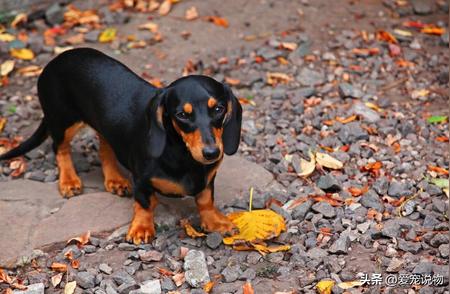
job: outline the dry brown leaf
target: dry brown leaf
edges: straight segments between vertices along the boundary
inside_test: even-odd
[[[227,28],[229,25],[228,21],[224,18],[216,16],[207,16],[205,19],[210,22],[214,23],[215,25],[220,26]]]
[[[441,142],[448,142],[450,141],[448,137],[446,136],[439,136],[435,138],[436,141]]]
[[[75,260],[71,260],[71,267],[74,269],[78,269],[80,264],[80,263],[79,261],[74,259]]]
[[[348,192],[354,197],[358,197],[364,194],[368,191],[369,187],[368,186],[364,186],[363,188],[352,187],[348,188]]]
[[[9,284],[13,281],[12,280],[9,276],[4,270],[0,268],[0,282],[4,282]]]
[[[274,86],[278,84],[286,84],[292,81],[292,77],[284,73],[274,72],[267,72],[266,74],[267,84]]]
[[[75,45],[84,43],[84,34],[80,33],[69,37],[65,39],[65,43],[69,44],[70,45]]]
[[[250,282],[246,282],[243,286],[243,294],[254,294],[254,290]]]
[[[235,78],[227,77],[225,77],[225,82],[230,85],[233,86],[239,85],[240,84],[240,80]]]
[[[11,162],[9,167],[14,171],[10,174],[13,178],[15,178],[20,176],[25,172],[26,168],[26,163],[23,157],[20,157],[12,161]]]
[[[172,276],[172,279],[177,287],[180,287],[185,281],[185,273],[183,272],[179,273],[178,273]]]
[[[289,245],[282,245],[268,246],[265,244],[249,243],[253,246],[252,250],[253,248],[256,250],[262,255],[264,255],[268,253],[273,253],[282,251],[286,251],[290,250],[291,246]]]
[[[197,19],[199,15],[198,14],[197,10],[195,6],[193,6],[186,10],[185,15],[185,19],[189,21]]]
[[[138,26],[138,29],[143,30],[148,30],[152,32],[152,33],[156,33],[158,30],[158,24],[157,24],[153,22],[148,22],[143,24],[142,24]]]
[[[377,39],[380,40],[385,41],[389,43],[398,43],[397,39],[390,33],[383,30],[381,30],[377,32]]]
[[[364,285],[362,284],[364,283],[359,280],[354,280],[356,281],[352,281],[342,282],[337,284],[338,287],[345,290],[353,288],[359,286]]]
[[[327,194],[325,195],[310,195],[309,198],[310,198],[317,202],[327,202],[331,205],[337,207],[339,207],[343,205],[343,200],[341,199],[337,196],[333,196],[333,194]]]
[[[74,242],[78,244],[76,245],[79,247],[81,247],[89,242],[91,234],[90,231],[88,231],[82,235],[78,237],[72,238],[67,241],[67,244]]]
[[[320,153],[318,151],[315,155],[316,160],[319,165],[332,169],[342,169],[343,167],[343,163],[328,154],[324,153]]]
[[[59,273],[51,277],[51,282],[53,286],[53,287],[57,287],[60,283],[63,277],[63,273]]]
[[[446,29],[437,27],[432,26],[434,27],[425,27],[421,29],[421,33],[429,34],[433,35],[437,35],[439,36],[444,34]]]
[[[25,77],[32,77],[39,76],[42,72],[43,69],[40,67],[36,65],[29,65],[31,66],[26,66],[19,69],[18,68],[18,73]]]
[[[358,117],[357,115],[353,115],[346,118],[338,117],[335,118],[335,120],[343,124],[346,124],[356,120]]]
[[[66,283],[65,287],[64,288],[64,294],[73,294],[76,288],[76,281],[74,281]]]
[[[6,76],[14,69],[15,61],[13,60],[7,60],[3,62],[0,67],[0,76]]]
[[[192,227],[192,226],[187,219],[182,219],[183,220],[180,220],[181,227],[182,225],[185,229],[186,234],[192,238],[203,237],[207,235],[205,233],[199,232]]]
[[[171,10],[172,6],[172,1],[168,0],[164,0],[160,5],[158,11],[159,14],[163,16],[167,15]]]
[[[291,42],[281,42],[280,45],[281,48],[286,49],[290,51],[294,51],[298,47],[297,43]]]
[[[53,262],[50,267],[53,271],[60,272],[67,272],[68,267],[67,264],[60,263],[54,262]]]
[[[449,175],[449,171],[443,168],[437,166],[429,165],[428,168],[429,171],[432,171],[437,173],[441,175]]]
[[[210,293],[215,285],[217,283],[214,281],[210,281],[208,282],[203,286],[203,290],[207,293]]]
[[[297,174],[299,175],[298,176],[306,177],[310,175],[314,172],[316,164],[316,159],[314,155],[310,150],[309,153],[310,161],[308,161],[302,158],[300,160],[300,167],[302,172]]]

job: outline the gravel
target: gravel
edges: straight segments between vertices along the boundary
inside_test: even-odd
[[[202,287],[206,283],[210,281],[208,269],[206,264],[205,255],[202,251],[194,250],[190,250],[184,259],[184,264],[185,276],[186,282],[190,284],[192,287],[197,288]]]

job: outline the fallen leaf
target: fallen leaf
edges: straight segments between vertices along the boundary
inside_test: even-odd
[[[9,167],[14,171],[10,174],[13,178],[15,178],[20,176],[25,172],[26,168],[26,163],[23,157],[20,157],[12,161],[11,162]]]
[[[321,281],[317,283],[316,288],[319,294],[331,294],[331,291],[335,283],[335,281],[331,280],[321,280]]]
[[[395,61],[396,64],[401,67],[414,67],[415,65],[414,63],[403,59],[399,59]]]
[[[195,6],[193,6],[186,10],[185,15],[185,19],[189,21],[197,19],[199,15],[198,14],[197,10]]]
[[[194,239],[198,237],[202,237],[206,236],[205,234],[196,230],[192,226],[187,219],[184,219],[180,220],[181,227],[182,226],[183,226],[187,235]]]
[[[368,191],[368,186],[364,186],[363,188],[352,187],[348,188],[348,192],[354,197],[358,197],[362,195]]]
[[[107,28],[100,34],[99,38],[99,42],[104,43],[112,42],[116,37],[117,29],[112,27],[108,28]]]
[[[73,242],[76,242],[78,247],[81,247],[89,242],[91,234],[90,231],[88,231],[82,235],[78,237],[72,238],[67,241],[67,244],[69,244]]]
[[[274,86],[281,83],[284,84],[286,84],[292,81],[292,77],[284,73],[274,72],[267,72],[266,75],[267,80],[267,84]]]
[[[0,75],[2,76],[6,76],[14,69],[15,61],[13,60],[7,60],[1,64],[0,69]]]
[[[228,21],[224,18],[216,16],[209,16],[205,18],[207,19],[206,20],[213,23],[218,26],[221,26],[227,28],[229,25]]]
[[[35,65],[29,65],[31,66],[26,66],[21,68],[17,70],[18,73],[25,77],[33,77],[37,76],[41,74],[43,69],[39,66]]]
[[[319,165],[332,169],[339,169],[343,168],[343,163],[328,154],[324,153],[320,153],[318,151],[315,155],[316,160]]]
[[[404,36],[407,37],[411,37],[412,35],[413,34],[409,31],[398,29],[394,29],[394,32],[398,35]]]
[[[3,131],[5,127],[7,122],[7,118],[0,118],[0,133],[3,132]]]
[[[223,243],[227,245],[231,245],[237,240],[241,240],[251,242],[257,240],[266,240],[277,236],[286,229],[285,221],[282,216],[271,210],[252,210],[254,211],[234,212],[227,215],[228,219],[238,228],[240,232],[234,236],[228,237],[223,239]]]
[[[284,65],[288,65],[289,63],[289,61],[284,57],[280,56],[276,58],[278,59],[277,60],[280,64]]]
[[[415,99],[419,99],[419,98],[428,96],[430,93],[431,92],[427,89],[415,89],[417,90],[413,90],[411,94],[411,98]]]
[[[428,118],[427,117],[427,122],[432,124],[437,123],[443,123],[447,121],[448,120],[448,116],[447,116],[435,115],[437,116],[432,116]]]
[[[449,179],[433,178],[428,181],[435,185],[441,188],[441,189],[450,187],[449,186]]]
[[[67,250],[65,254],[64,252],[64,257],[70,261],[73,260],[73,253],[71,249],[68,250],[68,252]]]
[[[178,273],[172,276],[172,279],[177,287],[180,287],[185,281],[185,276],[184,272],[180,272],[182,273]]]
[[[397,56],[401,54],[401,47],[395,44],[391,43],[388,44],[389,51],[389,55],[392,57],[393,57]]]
[[[267,253],[272,253],[277,252],[286,251],[290,250],[291,246],[289,245],[284,245],[268,246],[264,244],[259,244],[249,243],[253,246],[252,250],[253,248],[256,250],[261,254],[264,255]]]
[[[243,294],[254,294],[254,290],[250,282],[247,281],[243,286],[242,288],[243,290]]]
[[[153,22],[149,22],[142,24],[138,26],[138,29],[143,30],[148,30],[154,33],[156,33],[158,30],[158,24],[157,24]]]
[[[74,269],[78,269],[80,264],[80,263],[79,261],[74,259],[75,260],[71,260],[71,267]]]
[[[23,13],[20,13],[16,15],[14,19],[11,23],[10,26],[13,28],[18,28],[16,27],[20,24],[26,23],[27,21],[27,14]]]
[[[226,83],[232,86],[235,86],[240,84],[240,80],[235,78],[228,77],[224,77],[226,78],[224,79]]]
[[[439,36],[444,34],[445,33],[445,29],[444,28],[434,27],[423,27],[420,32],[422,33],[434,35],[438,35]]]
[[[14,48],[10,50],[10,55],[13,57],[24,60],[30,60],[34,59],[35,56],[32,50],[25,48],[18,49]]]
[[[17,38],[14,35],[6,33],[1,33],[0,36],[0,41],[3,42],[11,42],[15,40]]]
[[[364,172],[369,172],[373,175],[371,176],[378,177],[379,175],[379,171],[383,165],[382,166],[382,162],[378,161],[370,163],[369,163],[359,169]]]
[[[76,281],[74,281],[66,283],[65,287],[64,288],[64,294],[73,294],[76,288]]]
[[[350,116],[346,118],[336,117],[335,120],[343,124],[346,124],[356,120],[358,117],[357,115],[354,115]]]
[[[310,161],[308,161],[302,158],[300,160],[300,165],[301,173],[298,173],[298,176],[305,177],[309,176],[310,175],[314,172],[316,164],[316,160],[314,155],[310,150],[309,153]]]
[[[308,197],[310,198],[317,202],[326,202],[335,207],[339,207],[343,205],[343,203],[342,199],[333,198],[330,194],[325,194],[327,195],[312,195]]]
[[[9,276],[4,270],[0,268],[0,282],[4,282],[9,284],[13,281],[12,280]]]
[[[73,5],[72,4],[67,6],[66,12],[64,14],[64,26],[68,28],[70,28],[76,25],[82,24],[93,25],[97,24],[100,22],[100,18],[96,13],[96,11],[92,9],[88,10],[84,10],[84,11],[77,8]]]
[[[449,171],[443,168],[435,166],[429,165],[428,168],[428,170],[435,172],[442,175],[449,175]]]
[[[210,281],[206,283],[203,287],[203,289],[206,293],[210,293],[215,285],[215,281]]]
[[[169,277],[173,276],[174,274],[173,272],[163,268],[158,268],[158,271],[161,275]]]
[[[437,136],[435,140],[439,142],[449,142],[449,138],[446,136]]]
[[[427,25],[423,23],[418,21],[406,21],[401,24],[406,27],[418,28],[420,29],[426,26]]]
[[[67,272],[67,268],[68,268],[67,264],[60,263],[56,262],[53,262],[50,267],[53,271],[61,272],[64,273],[62,272]]]
[[[158,11],[159,14],[163,16],[168,14],[171,10],[172,6],[172,1],[168,0],[164,0],[160,5]]]
[[[280,46],[282,49],[286,49],[290,51],[294,51],[298,47],[297,43],[291,42],[282,42],[281,41]]]
[[[53,287],[57,287],[60,283],[63,277],[63,273],[59,273],[51,277],[51,282],[53,286]]]
[[[380,40],[385,41],[389,43],[392,43],[397,44],[398,42],[396,38],[390,33],[382,30],[381,30],[377,32],[377,39]]]
[[[352,53],[356,55],[363,56],[372,55],[376,55],[380,53],[380,49],[376,47],[372,47],[374,48],[356,48],[352,49]]]
[[[54,48],[54,52],[57,56],[58,55],[66,51],[70,50],[74,48],[73,46],[69,46],[61,47],[57,46],[55,47]]]
[[[70,45],[75,45],[79,44],[84,43],[84,34],[80,33],[69,37],[64,40],[65,42],[66,43]]]
[[[359,280],[354,280],[356,281],[352,281],[342,282],[337,284],[338,287],[345,290],[353,288],[357,286],[360,286],[364,284]]]
[[[13,290],[10,288],[8,288],[4,290],[5,291],[1,293],[5,294],[14,294]]]

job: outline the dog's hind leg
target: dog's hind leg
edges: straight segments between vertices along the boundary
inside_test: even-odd
[[[78,194],[82,193],[82,183],[80,179],[76,173],[72,160],[71,155],[71,142],[73,138],[79,130],[84,126],[79,122],[74,124],[68,128],[64,132],[64,136],[62,141],[54,145],[56,153],[56,159],[59,170],[59,188],[60,192],[63,197],[71,197]],[[55,140],[54,134],[51,135]]]
[[[105,189],[109,192],[122,196],[131,193],[131,187],[129,181],[124,177],[119,169],[117,161],[115,154],[113,150],[106,140],[98,133],[99,141],[100,141],[99,156],[101,160],[104,177],[104,183]]]

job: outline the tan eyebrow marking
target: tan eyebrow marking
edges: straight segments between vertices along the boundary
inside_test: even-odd
[[[188,113],[188,114],[192,113],[193,107],[192,108],[192,104],[188,103],[185,103],[183,107],[184,112]]]
[[[208,99],[208,106],[209,108],[213,108],[217,103],[217,100],[215,98],[211,97]]]

